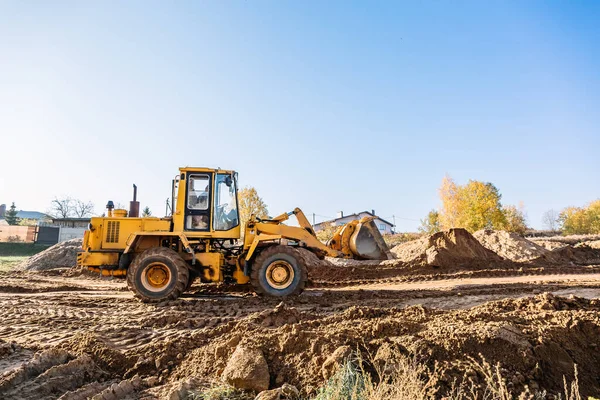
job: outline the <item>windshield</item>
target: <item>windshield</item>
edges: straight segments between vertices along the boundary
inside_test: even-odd
[[[221,174],[217,174],[214,197],[215,205],[214,230],[218,230],[222,231],[231,229],[237,226],[239,222],[237,204],[237,197],[236,178],[235,174]]]

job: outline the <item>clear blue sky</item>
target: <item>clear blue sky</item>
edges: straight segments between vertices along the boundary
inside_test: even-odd
[[[158,216],[164,214],[164,200],[170,196],[170,181],[180,165],[209,166],[239,170],[242,185],[255,185],[273,215],[299,206],[308,214],[324,216],[374,209],[385,219],[395,215],[399,230],[415,230],[421,217],[440,203],[436,192],[443,176],[449,173],[459,184],[474,179],[492,182],[500,189],[505,204],[524,202],[531,226],[540,227],[544,210],[582,204],[599,197],[600,167],[600,2],[534,1],[389,2],[345,1],[128,1],[0,1],[0,203],[15,201],[20,209],[45,211],[54,196],[67,195],[93,201],[99,214],[109,198],[126,204],[131,194],[131,183],[137,183],[142,206],[148,205]]]

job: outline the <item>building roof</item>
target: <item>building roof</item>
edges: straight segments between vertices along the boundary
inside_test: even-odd
[[[48,219],[52,218],[48,215],[44,213],[35,211],[27,211],[21,210],[17,212],[17,218],[24,219],[32,219],[37,220],[44,219]]]
[[[368,211],[362,211],[364,212],[355,213],[347,215],[345,215],[342,217],[337,218],[320,222],[314,225],[319,225],[329,223],[333,223],[339,220],[344,219],[351,217],[358,217],[362,214],[367,214],[378,219],[383,222],[393,227],[395,225],[388,221]]]

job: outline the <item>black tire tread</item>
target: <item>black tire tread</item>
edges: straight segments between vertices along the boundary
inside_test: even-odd
[[[261,251],[261,252],[256,258],[252,265],[250,280],[250,282],[257,294],[267,296],[272,295],[265,290],[260,283],[258,274],[261,267],[269,257],[275,254],[287,254],[295,258],[301,270],[301,280],[293,292],[286,296],[287,297],[300,295],[299,294],[303,291],[308,279],[307,280],[306,256],[304,251],[311,253],[307,250],[285,245],[273,245]]]
[[[175,300],[183,293],[184,293],[188,285],[189,277],[189,270],[186,263],[176,251],[165,247],[155,247],[145,251],[135,258],[129,267],[127,273],[127,285],[129,290],[133,292],[135,297],[145,303],[156,303],[168,300]],[[177,275],[178,279],[172,292],[166,298],[157,299],[148,297],[138,291],[134,283],[134,278],[139,267],[147,257],[161,256],[167,258],[176,266],[178,273]]]

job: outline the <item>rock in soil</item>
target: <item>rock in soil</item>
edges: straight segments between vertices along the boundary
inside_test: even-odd
[[[222,379],[234,387],[243,390],[251,390],[256,392],[260,392],[268,389],[270,380],[269,369],[268,365],[260,349],[238,346],[229,360],[222,375]]]

